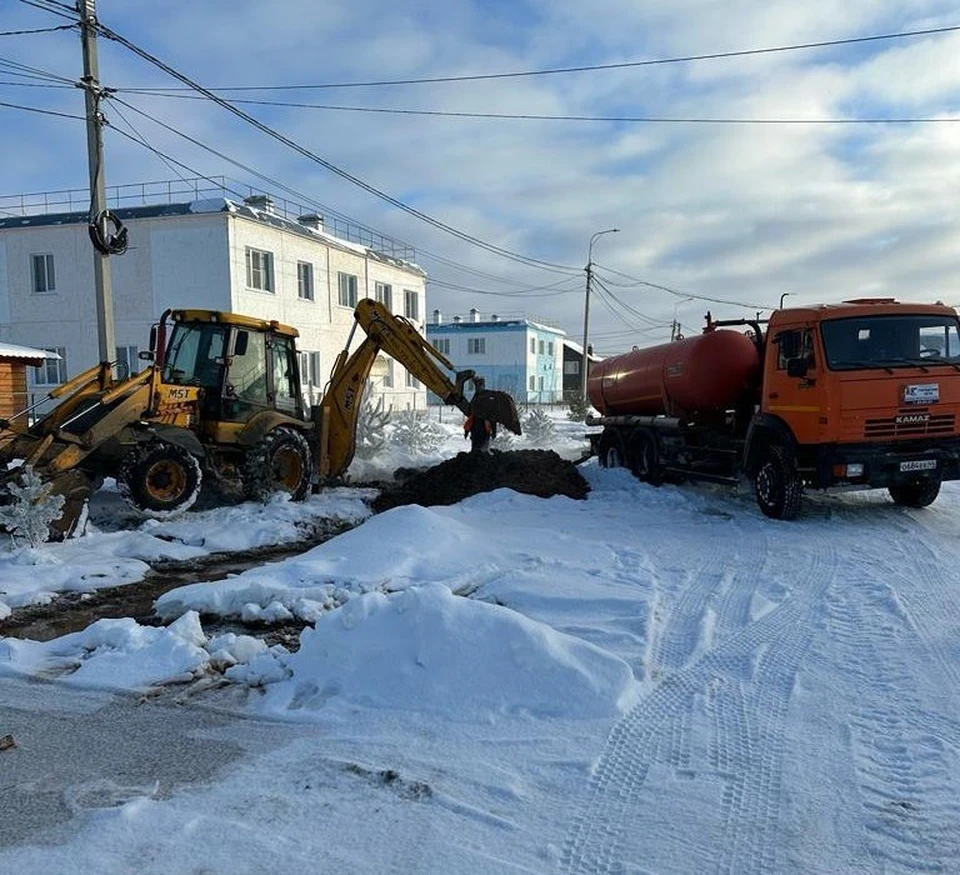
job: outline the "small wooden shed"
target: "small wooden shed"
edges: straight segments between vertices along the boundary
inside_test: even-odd
[[[45,360],[61,358],[56,353],[45,350],[41,350],[0,342],[0,419],[8,419],[28,407],[29,398],[27,390],[26,368],[40,366]]]

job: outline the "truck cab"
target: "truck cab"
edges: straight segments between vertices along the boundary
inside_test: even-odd
[[[838,304],[776,311],[770,318],[764,355],[760,417],[781,426],[789,439],[803,483],[819,489],[840,485],[889,488],[895,501],[917,507],[935,499],[941,480],[960,477],[960,322],[954,309],[938,304],[903,304],[891,299],[859,299]]]

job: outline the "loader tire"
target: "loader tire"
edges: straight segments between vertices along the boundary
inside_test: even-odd
[[[773,444],[767,449],[766,454],[756,473],[754,483],[757,504],[762,512],[770,518],[788,520],[794,519],[799,512],[802,496],[802,481],[792,456],[784,447],[778,444]]]
[[[303,500],[310,488],[313,471],[313,463],[310,447],[304,435],[295,429],[284,426],[277,426],[248,451],[243,467],[242,476],[244,491],[248,498],[263,502],[276,492],[287,492],[294,501]]]
[[[118,486],[123,499],[146,516],[157,518],[169,517],[186,511],[195,503],[200,493],[202,474],[200,464],[196,457],[182,447],[164,442],[153,442],[133,450],[123,462],[117,477]]]

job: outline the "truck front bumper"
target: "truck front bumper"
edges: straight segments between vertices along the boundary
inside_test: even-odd
[[[804,447],[799,448],[798,461],[809,485],[818,488],[846,485],[859,485],[871,488],[880,488],[933,480],[944,481],[960,479],[960,438],[936,441],[909,441],[893,444],[824,445],[804,454]]]

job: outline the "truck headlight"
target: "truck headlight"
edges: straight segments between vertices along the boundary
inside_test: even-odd
[[[863,463],[850,463],[846,465],[846,476],[851,479],[855,478],[862,477],[864,473],[864,467]]]

